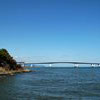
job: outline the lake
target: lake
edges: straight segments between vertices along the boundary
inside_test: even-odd
[[[66,67],[42,67],[40,68],[33,68],[31,69],[36,71],[34,71],[29,73],[17,74],[13,76],[0,76],[0,100],[100,100],[100,68],[82,67],[78,68]]]

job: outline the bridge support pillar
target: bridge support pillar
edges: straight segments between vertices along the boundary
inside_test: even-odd
[[[49,64],[49,67],[52,67],[52,64]]]
[[[98,67],[100,67],[100,64],[98,64]]]
[[[91,64],[92,68],[93,67],[97,66],[95,64]]]
[[[31,67],[33,67],[33,64],[31,64]]]
[[[21,64],[22,67],[26,67],[25,66],[24,62],[23,64]]]
[[[79,64],[74,64],[74,67],[79,67]]]

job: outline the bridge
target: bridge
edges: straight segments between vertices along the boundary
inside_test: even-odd
[[[32,63],[28,63],[22,62],[17,62],[17,63],[22,65],[25,66],[26,64],[30,64],[32,66],[36,64],[50,64],[48,65],[52,66],[52,64],[73,64],[75,68],[76,67],[79,67],[79,65],[88,64],[86,65],[91,65],[92,67],[99,66],[100,66],[100,63],[90,62],[38,62],[34,63],[36,62]]]

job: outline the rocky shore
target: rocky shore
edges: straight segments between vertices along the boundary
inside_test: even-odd
[[[22,73],[31,72],[31,70],[25,69],[12,70],[7,70],[4,68],[0,67],[0,75],[13,75],[17,73]]]
[[[22,67],[19,63],[18,65],[15,59],[13,59],[13,58],[9,53],[7,50],[2,48],[1,50],[0,48],[0,75],[13,75],[17,73],[20,73],[29,72],[31,71],[27,69]]]

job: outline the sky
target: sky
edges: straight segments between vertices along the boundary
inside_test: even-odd
[[[0,48],[6,48],[17,61],[33,62],[60,61],[77,61],[96,62],[100,62],[100,0],[0,0]]]

